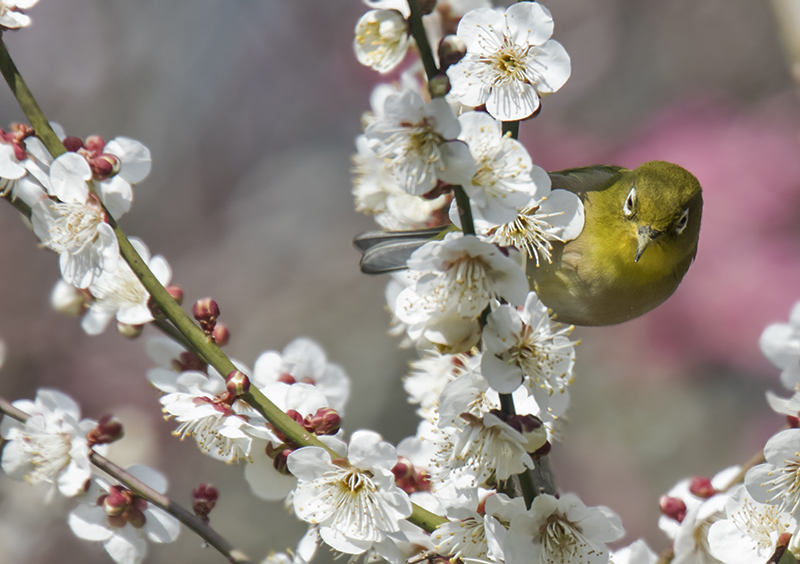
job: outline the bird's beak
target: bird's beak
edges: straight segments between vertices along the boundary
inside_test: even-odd
[[[638,228],[637,239],[637,250],[635,255],[634,262],[638,262],[644,252],[653,240],[662,234],[662,233],[649,226],[641,226]]]

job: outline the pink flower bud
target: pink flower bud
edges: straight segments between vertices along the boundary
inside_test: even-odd
[[[87,138],[83,146],[88,150],[100,154],[104,149],[106,144],[104,140],[101,136],[97,135],[92,135]]]
[[[117,329],[120,335],[124,337],[132,340],[138,338],[143,333],[144,325],[131,325],[119,322],[117,324]]]
[[[234,370],[229,373],[226,378],[226,388],[229,393],[236,397],[238,397],[248,393],[250,388],[250,380],[245,374],[238,370]]]
[[[178,304],[178,305],[182,305],[184,298],[184,292],[179,286],[170,284],[165,288],[170,295]]]
[[[101,444],[107,444],[118,440],[123,437],[124,433],[123,425],[112,415],[106,415],[100,419],[95,427],[87,433],[87,439],[90,446]]]
[[[212,332],[212,336],[217,345],[221,347],[227,345],[230,339],[230,332],[226,325],[221,323],[217,323],[214,328]]]
[[[710,479],[703,477],[694,477],[691,481],[689,488],[690,493],[703,499],[707,499],[718,493],[712,484]]]
[[[797,417],[791,416],[787,416],[787,422],[790,428],[796,428],[800,427],[800,419]]]
[[[414,477],[415,471],[412,462],[408,458],[400,456],[398,461],[392,469],[396,481],[406,480]]]
[[[76,152],[84,148],[83,142],[80,138],[73,136],[67,136],[62,142],[66,149],[70,152]]]
[[[662,513],[680,523],[682,522],[686,515],[687,509],[685,502],[678,498],[662,495],[659,500],[659,507]]]
[[[313,432],[317,435],[335,435],[339,430],[341,426],[341,418],[336,410],[332,408],[320,408],[316,413],[306,418],[307,426]]]
[[[208,515],[215,505],[218,498],[218,491],[213,485],[202,483],[192,491],[194,513],[203,520],[208,522]]]

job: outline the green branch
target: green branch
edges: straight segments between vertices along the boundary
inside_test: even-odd
[[[106,210],[107,221],[113,229],[119,244],[120,253],[151,296],[152,300],[189,343],[215,369],[224,377],[237,368],[225,354],[197,325],[183,310],[162,285],[139,255],[117,223]],[[50,126],[49,122],[26,85],[10,56],[0,36],[0,70],[40,139],[54,158],[67,151]],[[260,390],[253,385],[243,399],[258,411],[290,440],[299,446],[316,446],[324,449],[336,458],[340,456],[320,441],[313,433],[309,433],[270,401]],[[447,520],[414,504],[413,512],[408,521],[430,532]],[[90,180],[89,186],[94,194],[94,186]]]
[[[408,23],[411,34],[415,41],[419,55],[426,73],[427,78],[429,82],[439,73],[425,29],[422,20],[422,14],[419,5],[418,0],[408,0],[410,15],[408,19]]]

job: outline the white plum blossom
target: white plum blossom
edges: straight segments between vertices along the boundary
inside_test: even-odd
[[[411,515],[412,507],[408,495],[397,487],[391,470],[398,460],[394,446],[381,440],[379,435],[370,431],[357,431],[352,436],[346,453],[349,463],[333,464],[330,452],[318,447],[302,447],[288,456],[288,468],[299,481],[293,496],[294,509],[299,518],[313,525],[318,525],[321,538],[336,551],[349,554],[361,554],[373,548],[384,555],[387,543],[397,552],[389,536],[400,531],[399,521]]]
[[[370,147],[379,158],[383,159],[400,187],[410,194],[417,196],[430,192],[439,180],[452,184],[463,184],[472,178],[475,168],[474,162],[465,143],[456,139],[460,132],[460,126],[449,105],[444,100],[437,98],[426,104],[420,95],[413,91],[407,90],[401,93],[393,94],[385,99],[382,115],[376,117],[365,131]]]
[[[624,533],[620,518],[606,507],[587,507],[576,495],[568,493],[557,498],[546,494],[537,495],[527,512],[516,515],[511,521],[504,548],[505,564],[543,564],[560,563],[605,564],[610,560],[606,543],[619,539]]]
[[[773,506],[780,512],[787,512],[796,520],[800,520],[800,429],[793,428],[782,431],[773,436],[765,445],[764,452],[766,463],[755,466],[747,472],[744,482],[748,492],[756,502]]]
[[[0,0],[0,28],[15,29],[29,26],[31,22],[31,18],[20,10],[25,10],[30,8],[37,4],[39,0]]]
[[[709,529],[718,521],[725,518],[724,510],[728,495],[727,493],[720,493],[688,510],[677,531],[673,545],[674,551],[673,563],[678,564],[717,564],[721,562],[712,554],[708,538]]]
[[[450,94],[467,106],[485,105],[490,115],[503,121],[520,120],[532,115],[539,107],[539,98],[554,92],[563,86],[571,72],[569,56],[561,44],[549,39],[553,31],[553,22],[550,12],[539,3],[521,2],[512,5],[502,13],[489,8],[476,9],[466,14],[459,23],[457,35],[466,44],[467,54],[462,60],[447,69],[452,88]]]
[[[753,562],[767,562],[775,552],[779,539],[783,533],[793,533],[797,528],[797,523],[785,512],[781,512],[776,505],[765,505],[757,502],[748,494],[745,485],[739,485],[731,491],[725,506],[727,518],[716,522],[709,528],[708,539],[711,551],[723,564],[749,564]]]
[[[518,214],[518,210],[524,208],[532,199],[538,202],[550,193],[551,180],[544,170],[534,165],[526,149],[519,141],[503,134],[500,122],[484,112],[472,111],[463,113],[459,118],[461,128],[460,139],[466,142],[476,163],[477,170],[470,182],[464,184],[463,188],[469,196],[473,211],[489,222],[498,225],[514,221]]]
[[[612,553],[610,559],[611,564],[655,564],[658,559],[658,555],[649,548],[645,541],[640,539],[631,544]]]
[[[281,472],[276,469],[273,456],[281,453],[282,440],[276,436],[275,440],[266,441],[262,440],[254,442],[250,455],[251,464],[246,465],[244,475],[253,493],[260,498],[268,500],[279,500],[284,498],[296,487],[296,479],[293,475]],[[310,384],[298,383],[292,385],[280,382],[274,382],[261,389],[265,396],[283,412],[294,411],[304,418],[315,414],[318,410],[328,407],[327,399],[320,389]],[[320,440],[326,440],[329,438],[321,435]]]
[[[111,558],[119,564],[140,564],[147,554],[147,540],[157,543],[169,543],[176,539],[180,531],[180,524],[175,518],[141,498],[122,486],[116,486],[98,478],[86,496],[90,501],[80,505],[69,514],[68,523],[74,534],[78,537],[88,541],[101,542]],[[166,493],[167,482],[163,475],[145,466],[136,465],[127,468],[127,472],[159,492]]]
[[[317,343],[307,338],[297,338],[288,344],[281,353],[274,351],[268,351],[260,355],[254,364],[252,382],[261,389],[274,382],[282,382],[288,384],[299,382],[315,385],[326,397],[330,405],[343,417],[350,392],[350,379],[340,366],[328,362],[325,352]]]
[[[102,272],[88,288],[94,299],[82,321],[82,327],[88,335],[97,335],[103,332],[112,318],[116,316],[117,322],[129,325],[143,325],[154,320],[149,304],[150,295],[126,262],[120,262],[115,272]],[[171,279],[171,270],[166,260],[160,254],[151,258],[149,250],[143,242],[136,238],[130,238],[131,243],[141,258],[162,285],[167,285]]]
[[[479,511],[468,505],[452,506],[447,509],[447,515],[451,520],[438,527],[431,535],[435,543],[434,549],[438,555],[461,559],[466,562],[475,560],[486,561],[489,556],[492,562],[503,562],[502,548],[507,532],[506,527],[516,515],[526,512],[523,497],[511,498],[502,493],[489,495],[483,502],[483,511]]]
[[[90,193],[87,183],[92,177],[92,171],[84,158],[74,153],[67,152],[53,161],[50,169],[51,189],[60,202],[47,199],[39,200],[32,208],[32,222],[34,231],[44,245],[58,253],[62,276],[68,282],[79,288],[86,288],[104,272],[113,272],[117,267],[119,252],[117,240],[112,228],[106,221],[102,206]]]
[[[176,380],[177,391],[165,395],[160,399],[165,415],[174,417],[181,425],[172,433],[180,438],[193,437],[201,451],[215,458],[229,463],[250,460],[250,451],[254,438],[277,441],[277,437],[265,425],[265,421],[259,413],[243,401],[226,392],[226,380],[210,366],[207,374],[193,371],[183,372]]]
[[[72,497],[82,493],[92,474],[89,456],[91,451],[86,434],[95,427],[96,422],[88,419],[80,420],[80,408],[69,396],[55,390],[41,389],[33,402],[26,400],[15,401],[13,405],[30,416],[24,424],[8,416],[4,417],[0,429],[0,434],[7,442],[2,451],[2,469],[11,478],[25,481],[31,484],[47,483],[52,485],[47,497],[51,497],[56,489],[64,496]]]
[[[482,359],[482,374],[494,389],[502,393],[511,393],[524,382],[540,405],[548,405],[552,394],[564,394],[573,377],[572,373],[575,360],[574,342],[569,339],[572,327],[562,327],[552,321],[547,308],[534,292],[530,292],[521,311],[504,304],[489,314],[483,336],[486,347]]]
[[[357,211],[374,216],[375,220],[385,229],[395,231],[417,229],[436,225],[446,221],[444,207],[449,201],[448,195],[441,195],[432,199],[421,198],[410,194],[400,187],[383,160],[377,157],[368,144],[366,137],[362,135],[356,138],[357,153],[353,158],[355,168],[354,172],[353,191]]]
[[[412,284],[400,292],[395,301],[394,315],[406,325],[410,338],[420,344],[433,343],[443,352],[455,353],[469,350],[479,340],[480,328],[477,319],[492,300],[501,298],[514,305],[522,305],[528,292],[527,278],[518,264],[494,246],[474,236],[463,236],[458,233],[449,233],[442,241],[430,241],[413,253],[407,263]]]
[[[461,490],[480,486],[492,477],[502,481],[533,467],[533,461],[527,451],[528,438],[500,418],[497,411],[500,406],[497,396],[487,394],[488,384],[474,368],[446,385],[441,394],[438,407],[437,431],[430,439],[435,442],[437,449],[431,471],[431,478],[435,491],[450,484]],[[525,407],[518,394],[514,400],[521,414],[526,414]]]
[[[463,354],[455,355],[441,354],[434,351],[422,358],[411,363],[411,372],[404,378],[403,385],[409,396],[408,403],[419,404],[417,414],[424,419],[432,421],[433,411],[438,404],[440,393],[447,384],[463,372],[468,363],[474,362],[474,358]]]
[[[362,64],[382,73],[386,73],[392,70],[403,61],[410,41],[408,25],[403,14],[396,10],[370,10],[361,17],[356,25],[355,31],[354,48],[357,59]]]
[[[782,369],[781,382],[786,388],[794,392],[800,392],[800,301],[793,306],[788,323],[778,323],[770,325],[764,329],[759,342],[762,352],[776,367]]]

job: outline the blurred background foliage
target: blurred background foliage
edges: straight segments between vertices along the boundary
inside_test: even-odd
[[[416,420],[401,391],[401,379],[414,355],[388,336],[383,294],[386,279],[362,276],[351,238],[374,224],[352,210],[349,159],[371,88],[383,78],[357,64],[352,52],[352,29],[366,7],[357,1],[205,0],[44,0],[31,11],[33,27],[5,35],[9,49],[48,116],[73,135],[132,136],[153,152],[153,172],[136,190],[134,208],[122,221],[125,230],[168,258],[189,302],[210,295],[217,300],[233,336],[228,353],[250,365],[263,350],[280,350],[297,335],[314,337],[354,380],[354,393],[345,422],[346,429],[373,428],[395,443],[415,431]],[[750,457],[782,423],[766,409],[763,390],[778,387],[777,373],[758,352],[758,336],[767,323],[785,319],[800,294],[800,117],[793,59],[800,21],[794,0],[671,0],[550,0],[558,38],[572,55],[573,76],[561,92],[545,100],[540,117],[522,124],[521,135],[535,162],[549,170],[602,163],[631,166],[659,158],[683,165],[699,178],[706,194],[698,258],[675,295],[653,313],[618,327],[576,330],[581,345],[568,420],[552,456],[559,488],[577,493],[589,504],[607,504],[621,514],[628,532],[625,544],[643,535],[657,551],[668,544],[657,528],[657,498],[683,476],[706,475]],[[39,386],[56,387],[77,398],[89,418],[113,412],[125,422],[127,435],[111,456],[120,463],[144,462],[168,474],[174,499],[190,506],[190,490],[201,481],[213,482],[222,492],[211,523],[254,558],[292,546],[304,529],[278,505],[251,498],[241,469],[200,455],[192,443],[176,441],[143,374],[150,365],[141,342],[128,342],[112,330],[94,339],[83,334],[76,319],[60,317],[49,308],[48,295],[59,274],[54,254],[42,250],[10,205],[0,206],[0,336],[8,343],[8,359],[0,374],[0,396],[31,399]],[[72,502],[41,503],[43,492],[0,477],[0,562],[110,563],[103,549],[73,538],[64,520]],[[175,545],[151,546],[147,563],[222,561],[185,530]],[[23,119],[10,94],[0,87],[0,125]]]

